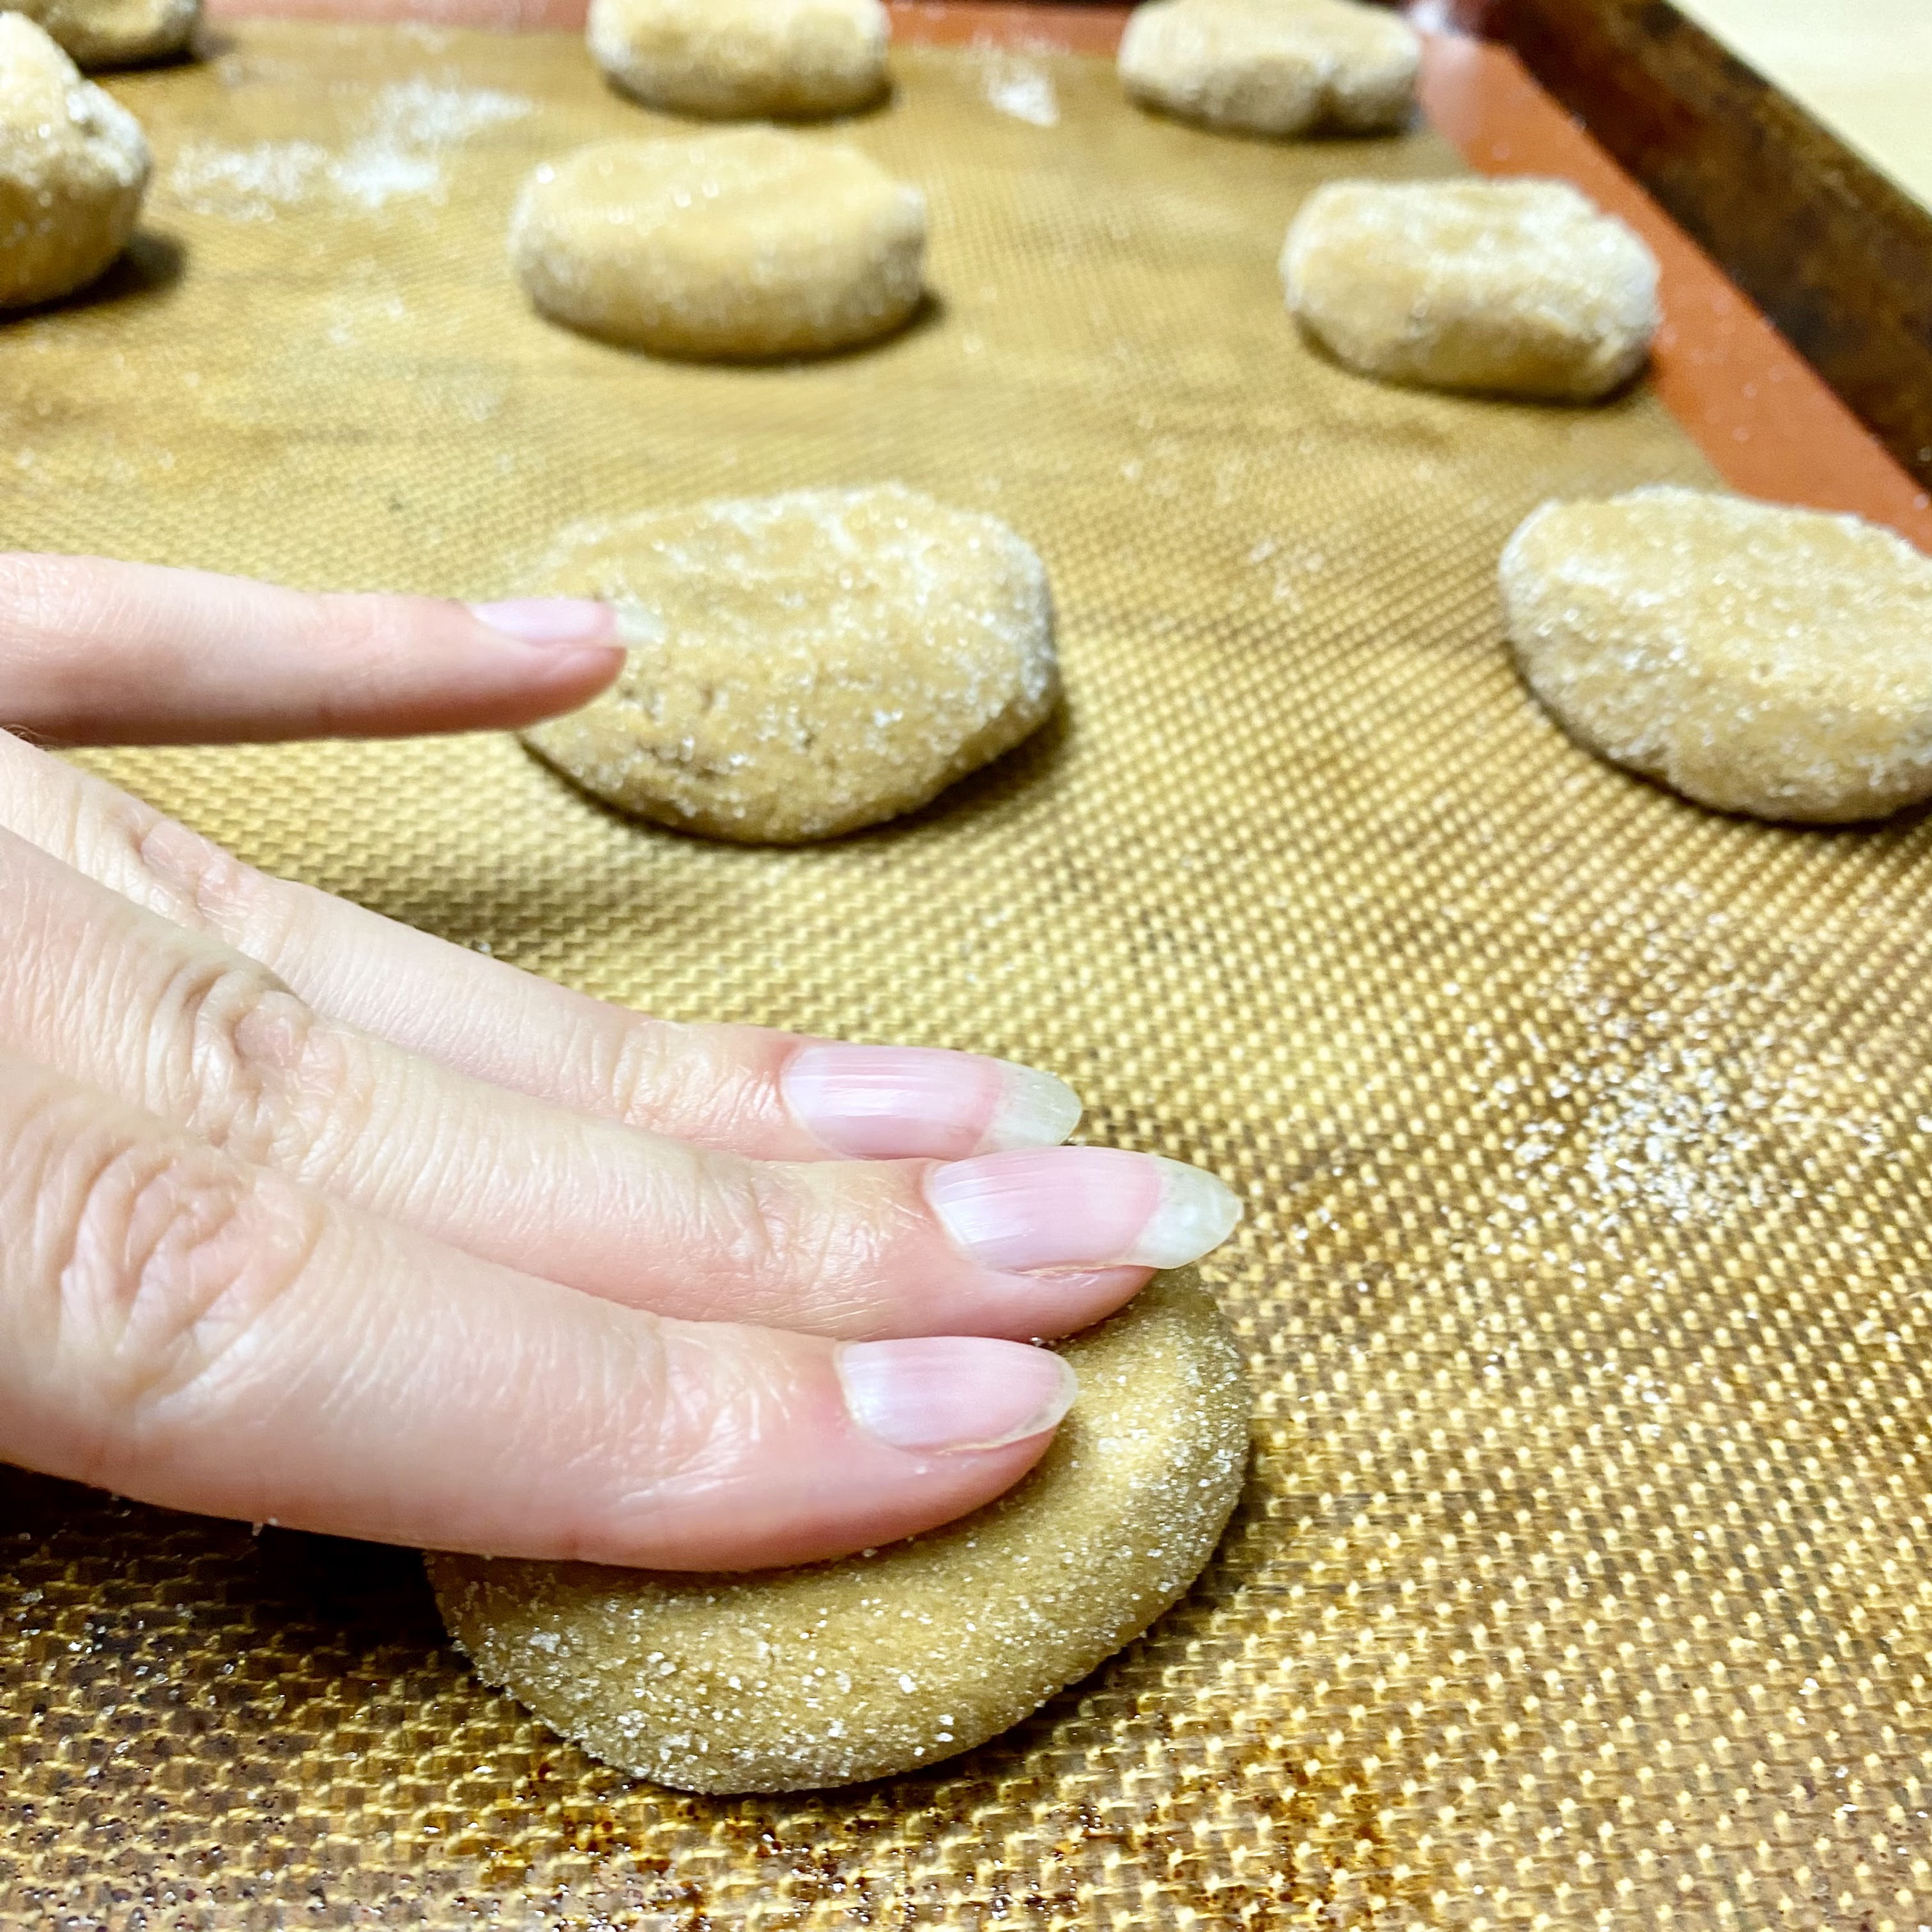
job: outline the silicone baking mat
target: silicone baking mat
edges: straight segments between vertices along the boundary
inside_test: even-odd
[[[603,90],[574,39],[252,26],[210,65],[122,82],[159,151],[150,238],[101,298],[0,336],[5,538],[332,583],[500,593],[568,520],[717,495],[892,478],[1010,519],[1046,556],[1060,597],[1069,701],[1060,723],[910,823],[817,850],[724,850],[623,824],[592,807],[504,739],[93,756],[88,762],[269,865],[602,994],[668,1012],[976,1047],[1057,1069],[1088,1097],[1090,1136],[1207,1162],[1244,1193],[1250,1217],[1210,1270],[1250,1352],[1258,1400],[1253,1479],[1220,1560],[1153,1634],[1008,1737],[920,1775],[824,1796],[706,1802],[625,1783],[476,1685],[442,1640],[412,1556],[176,1518],[14,1474],[0,1478],[0,1918],[52,1927],[1193,1928],[1913,1928],[1932,1918],[1925,1267],[1932,1162],[1927,824],[1796,832],[1711,817],[1576,752],[1524,699],[1501,646],[1493,566],[1517,519],[1544,498],[1708,474],[1646,394],[1583,413],[1400,392],[1343,374],[1298,341],[1274,267],[1289,214],[1322,176],[1444,172],[1454,160],[1432,138],[1281,148],[1214,138],[1129,110],[1105,64],[1018,51],[903,52],[892,107],[838,130],[932,194],[932,310],[880,350],[800,369],[674,368],[570,337],[527,314],[503,266],[504,218],[524,170],[583,139],[653,124]]]

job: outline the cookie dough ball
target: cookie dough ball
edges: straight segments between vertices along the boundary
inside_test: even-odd
[[[1078,1402],[1042,1463],[1009,1495],[963,1521],[898,1545],[809,1568],[710,1577],[436,1556],[429,1570],[446,1623],[487,1682],[504,1686],[554,1728],[626,1771],[683,1789],[726,1793],[818,1787],[894,1774],[963,1752],[1016,1724],[1140,1634],[1183,1594],[1205,1565],[1238,1498],[1248,1456],[1250,1401],[1238,1348],[1211,1298],[1188,1271],[1159,1276],[1126,1311],[1061,1347],[1081,1382]]]
[[[148,147],[138,122],[101,89],[82,79],[71,60],[41,29],[16,13],[0,14],[0,309],[52,301],[94,280],[121,250],[134,230],[151,169]]]
[[[121,68],[156,62],[178,56],[188,50],[200,17],[202,0],[9,0],[9,4],[40,26],[81,66],[92,69]]]
[[[856,150],[760,128],[683,139],[598,144],[536,170],[513,214],[510,248],[517,272],[537,307],[556,320],[593,334],[667,356],[706,359],[757,359],[825,353],[887,335],[910,317],[921,301],[926,220],[923,195],[890,177]]]
[[[1504,550],[1501,572],[1509,638],[1529,687],[1570,733],[1591,749],[1712,807],[1775,820],[1828,824],[1873,818],[1932,796],[1932,562],[1893,533],[1859,520],[1679,489],[1657,488],[1606,501],[1546,505],[1526,520]]]
[[[1421,46],[1415,32],[1391,11],[1348,0],[1154,0],[1132,14],[1120,48],[1118,66],[1127,93],[1148,106],[1208,127],[1274,137],[1290,137],[1326,131],[1370,133],[1400,128],[1413,111]]]
[[[1289,308],[1302,324],[1345,364],[1391,382],[1575,402],[1596,400],[1616,388],[1642,365],[1658,324],[1657,263],[1639,237],[1565,183],[1537,181],[1384,183],[1351,181],[1329,183],[1312,194],[1289,229],[1281,265]]]
[[[526,742],[578,784],[624,812],[682,830],[738,842],[791,844],[831,837],[917,808],[953,782],[1018,744],[1046,718],[1059,695],[1052,606],[1044,566],[1030,547],[994,518],[952,509],[899,487],[808,492],[638,515],[568,545],[541,587],[611,599],[624,610],[629,655],[616,686],[581,711],[526,730]]]
[[[599,67],[622,89],[649,106],[686,114],[720,118],[806,119],[853,112],[877,100],[886,88],[890,20],[880,0],[592,0],[588,22],[588,45]]]

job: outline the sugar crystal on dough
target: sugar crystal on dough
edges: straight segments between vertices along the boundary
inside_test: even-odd
[[[1290,137],[1330,130],[1369,134],[1402,127],[1412,111],[1420,55],[1420,38],[1404,21],[1385,8],[1347,0],[1152,0],[1132,14],[1120,45],[1118,67],[1126,91],[1142,104],[1210,127],[1275,137]]]
[[[1220,1310],[1190,1270],[1161,1276],[1120,1315],[1060,1346],[1081,1378],[1081,1396],[1045,1459],[1022,1485],[968,1520],[896,1546],[811,1568],[717,1580],[436,1556],[429,1564],[445,1620],[487,1680],[506,1684],[544,1720],[614,1764],[684,1789],[736,1791],[806,1788],[880,1777],[969,1748],[1016,1722],[1146,1628],[1199,1574],[1232,1510],[1246,1466],[1250,1401],[1238,1349]],[[582,1654],[620,1664],[649,1646],[680,1658],[680,1676],[614,1686],[595,1668],[563,1663],[536,1637],[562,1630]],[[723,1706],[716,1687],[746,1676],[769,1654],[772,1679],[748,1706]],[[1066,1587],[1046,1599],[1023,1587],[1028,1562],[1036,1556],[1066,1573]],[[820,1633],[807,1640],[772,1636],[777,1627]],[[612,1613],[627,1601],[640,1616]]]
[[[1833,824],[1879,817],[1932,796],[1932,562],[1898,536],[1859,520],[1677,488],[1650,488],[1606,501],[1547,504],[1524,522],[1504,552],[1500,574],[1510,638],[1529,687],[1572,734],[1591,748],[1716,808],[1792,821]]]
[[[587,23],[587,44],[598,65],[620,88],[646,104],[678,112],[724,118],[808,119],[854,112],[875,101],[886,87],[890,20],[882,0],[592,0]]]
[[[951,508],[896,485],[718,502],[566,531],[532,587],[604,597],[620,606],[630,655],[616,686],[580,711],[524,734],[538,753],[608,803],[680,829],[740,841],[787,842],[832,836],[917,808],[950,783],[1018,743],[1047,717],[1059,695],[1052,605],[1044,566],[1024,540],[993,518]]]
[[[1656,263],[1639,237],[1564,182],[1450,181],[1422,182],[1329,182],[1310,196],[1289,229],[1280,265],[1289,308],[1305,327],[1345,364],[1389,381],[1573,401],[1593,400],[1617,387],[1642,365],[1658,322]]]
[[[760,128],[678,139],[603,142],[538,168],[524,186],[512,216],[509,249],[518,275],[540,310],[572,328],[668,356],[717,359],[752,359],[825,353],[884,337],[908,320],[922,300],[927,216],[920,190],[894,180],[856,149]]]

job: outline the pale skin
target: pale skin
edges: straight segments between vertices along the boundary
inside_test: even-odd
[[[478,606],[394,596],[316,596],[208,574],[92,560],[0,554],[0,1459],[166,1506],[346,1535],[502,1555],[729,1569],[816,1559],[893,1540],[968,1512],[1010,1486],[1043,1453],[1073,1394],[1058,1359],[1030,1342],[1085,1327],[1226,1236],[1239,1209],[1212,1177],[1138,1154],[1065,1145],[1078,1103],[1052,1078],[966,1054],[855,1047],[747,1028],[670,1023],[600,1003],[245,866],[194,832],[54,758],[42,746],[229,741],[512,727],[583,704],[619,668],[610,613],[575,601]]]

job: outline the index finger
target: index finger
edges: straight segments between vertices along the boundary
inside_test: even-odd
[[[612,681],[623,661],[612,612],[603,604],[575,599],[528,600],[473,606],[424,597],[307,593],[207,572],[92,558],[0,554],[0,724],[62,744],[226,742],[332,736],[374,736],[518,726],[578,707]]]

